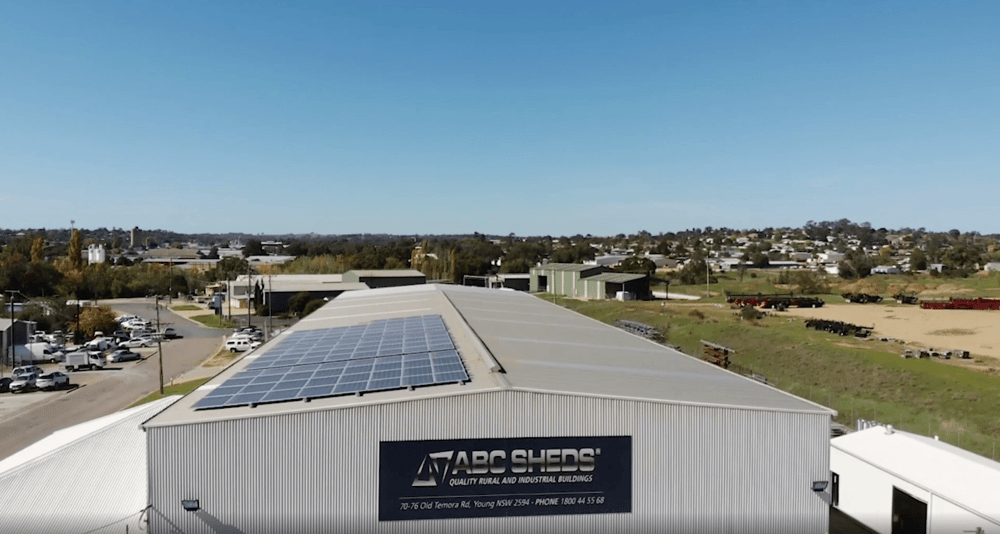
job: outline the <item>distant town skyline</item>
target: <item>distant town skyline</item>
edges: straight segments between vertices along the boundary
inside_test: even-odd
[[[1000,190],[1000,110],[995,97],[1000,80],[994,22],[1000,18],[1000,3],[979,1],[955,3],[604,3],[600,2],[479,4],[439,2],[249,4],[231,1],[204,3],[183,0],[166,4],[23,2],[0,7],[0,45],[6,51],[0,130],[0,226],[10,228],[114,227],[163,229],[180,233],[305,234],[371,234],[615,235],[703,228],[801,227],[808,221],[848,219],[878,227],[1000,234],[1000,224],[993,215]]]

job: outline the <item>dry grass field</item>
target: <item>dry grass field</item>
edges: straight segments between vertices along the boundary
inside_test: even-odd
[[[815,318],[841,321],[863,326],[873,326],[875,335],[904,341],[910,346],[925,348],[966,350],[986,362],[992,362],[992,367],[1000,367],[1000,312],[994,311],[959,310],[938,310],[922,309],[918,306],[883,305],[877,304],[827,304],[823,308],[809,309],[790,308],[785,314],[806,318]]]

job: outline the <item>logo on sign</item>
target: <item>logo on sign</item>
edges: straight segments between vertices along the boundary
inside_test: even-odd
[[[434,487],[444,484],[449,476],[464,475],[502,475],[508,473],[521,474],[538,472],[547,473],[594,472],[596,465],[596,457],[600,455],[600,448],[554,448],[550,449],[513,449],[508,457],[507,451],[502,449],[489,450],[457,451],[452,450],[429,453],[423,458],[411,487]]]
[[[441,451],[427,454],[418,469],[417,475],[412,484],[412,487],[436,487],[439,483],[443,484],[445,480],[445,475],[449,467],[454,451]]]

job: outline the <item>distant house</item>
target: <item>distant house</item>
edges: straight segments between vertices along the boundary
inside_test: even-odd
[[[1000,271],[1000,262],[991,262],[986,264],[985,264],[983,269],[987,272],[996,272]]]
[[[846,256],[844,253],[832,251],[827,251],[817,255],[819,262],[824,263],[836,263],[840,262],[844,260]]]
[[[893,265],[879,265],[871,269],[871,274],[884,274],[888,275],[895,274],[900,274],[901,270],[897,266]]]

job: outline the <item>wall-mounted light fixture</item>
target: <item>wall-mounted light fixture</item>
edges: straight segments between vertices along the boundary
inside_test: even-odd
[[[817,492],[822,492],[826,489],[828,485],[828,481],[812,481],[812,491]]]
[[[186,499],[181,501],[183,509],[190,512],[194,512],[200,510],[200,505],[199,500],[195,499]]]

